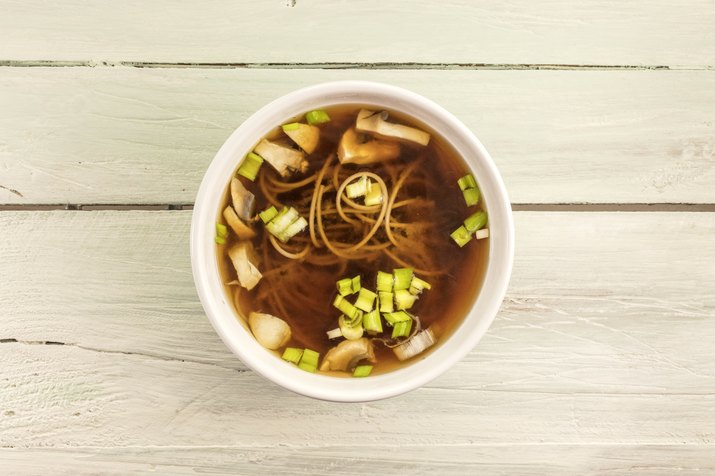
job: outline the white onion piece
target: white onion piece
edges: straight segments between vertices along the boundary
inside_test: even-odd
[[[483,239],[489,237],[489,230],[486,228],[482,228],[484,229],[477,230],[475,235],[476,237],[476,239]]]
[[[340,328],[336,328],[329,331],[327,331],[327,335],[328,339],[335,339],[343,336],[342,332],[341,332]]]
[[[399,360],[403,361],[413,357],[422,352],[431,346],[436,342],[436,338],[431,328],[421,331],[416,334],[406,342],[398,346],[393,348],[393,351]]]

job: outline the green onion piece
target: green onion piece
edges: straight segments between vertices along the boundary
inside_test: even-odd
[[[373,292],[365,288],[361,288],[359,292],[358,298],[355,303],[355,307],[362,310],[366,312],[370,312],[373,308],[374,302],[377,295]]]
[[[467,244],[472,238],[471,234],[466,230],[465,226],[461,226],[450,235],[455,242],[461,247]]]
[[[414,304],[418,296],[412,294],[407,290],[398,290],[394,292],[395,305],[398,310],[410,309]]]
[[[464,222],[464,226],[470,234],[484,227],[487,222],[487,214],[482,211],[470,215]]]
[[[480,197],[480,193],[479,189],[475,188],[471,188],[463,191],[463,195],[467,206],[471,206],[476,205],[479,201]]]
[[[393,275],[382,271],[378,271],[376,280],[377,282],[377,291],[391,292],[393,288]]]
[[[341,330],[338,328],[336,328],[326,332],[328,339],[332,340],[338,338],[343,337]]]
[[[385,313],[390,313],[394,311],[393,300],[395,295],[391,292],[386,292],[382,291],[378,293],[379,297],[380,308],[380,312]]]
[[[338,323],[341,328],[346,327],[358,327],[363,321],[364,315],[361,311],[357,311],[354,317],[351,318],[343,314],[338,318]]]
[[[420,295],[423,290],[427,289],[427,290],[431,289],[431,285],[427,282],[414,276],[410,284],[409,292],[414,295]]]
[[[367,176],[361,176],[357,181],[347,185],[345,189],[346,193],[349,198],[355,198],[359,197],[364,196],[368,193],[368,189],[370,182]]]
[[[461,190],[463,191],[472,188],[476,188],[477,186],[476,180],[474,178],[472,174],[468,174],[458,179],[458,184]]]
[[[388,324],[388,325],[393,326],[397,323],[407,321],[412,319],[409,314],[404,311],[396,311],[398,312],[387,313],[383,314],[383,316]]]
[[[373,206],[381,204],[383,201],[384,197],[383,197],[381,188],[375,183],[368,180],[368,191],[365,196],[364,203],[367,206]]]
[[[272,220],[278,213],[277,208],[276,210],[275,206],[272,206],[259,213],[259,215],[262,221],[266,224]]]
[[[290,124],[285,124],[281,126],[283,131],[291,131],[296,130],[300,128],[300,124],[298,123],[288,123]]]
[[[352,293],[355,293],[361,290],[361,286],[360,275],[358,275],[351,279]]]
[[[343,336],[348,340],[355,340],[360,339],[363,335],[364,331],[363,326],[359,325],[354,327],[344,326],[340,326],[340,330]]]
[[[319,357],[319,353],[307,348],[304,350],[298,365],[298,367],[306,371],[314,373],[317,369]]]
[[[264,160],[262,157],[250,151],[246,156],[244,160],[240,166],[237,172],[240,175],[254,182],[257,175]]]
[[[340,279],[336,284],[339,295],[344,296],[352,294],[352,280],[349,278]]]
[[[376,309],[364,315],[362,323],[365,330],[371,335],[375,335],[383,332],[382,324],[379,312]]]
[[[276,235],[284,232],[288,227],[291,224],[298,219],[299,215],[298,211],[292,207],[284,207],[284,208],[268,225],[272,225],[276,232]]]
[[[226,238],[224,237],[219,236],[215,236],[215,242],[218,244],[225,244],[226,242]]]
[[[394,276],[394,290],[404,290],[408,289],[413,275],[413,270],[410,268],[399,268],[393,270]]]
[[[398,322],[394,325],[391,337],[394,339],[400,337],[405,337],[409,336],[411,330],[412,324],[412,320]]]
[[[326,111],[322,110],[314,110],[306,113],[305,117],[308,124],[312,125],[325,123],[330,121],[331,119]]]
[[[355,306],[343,298],[343,296],[337,295],[333,303],[333,306],[340,310],[340,311],[351,319],[355,319],[359,310]]]
[[[360,378],[369,376],[374,366],[370,365],[361,365],[356,367],[353,373],[353,377],[355,377]]]
[[[287,347],[284,352],[281,358],[289,362],[291,362],[297,365],[300,361],[303,354],[303,350],[298,348]]]
[[[217,236],[225,238],[228,237],[228,230],[227,228],[224,224],[216,222],[216,230]]]
[[[291,223],[283,232],[279,234],[278,238],[283,242],[285,242],[300,232],[307,228],[308,224],[307,220],[303,217],[299,216],[296,220]]]

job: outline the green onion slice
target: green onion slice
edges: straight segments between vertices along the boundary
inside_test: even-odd
[[[370,365],[361,365],[356,367],[353,373],[353,377],[361,378],[369,376],[374,366]]]
[[[304,351],[302,349],[290,347],[287,347],[284,351],[282,357],[285,361],[291,362],[297,365],[300,361]]]
[[[364,315],[362,323],[365,330],[369,334],[374,335],[382,333],[383,329],[379,311],[375,308],[374,310]]]
[[[226,242],[226,238],[224,237],[219,236],[215,236],[215,242],[218,244],[225,244]]]
[[[319,353],[312,350],[306,348],[303,352],[299,362],[298,367],[306,371],[313,373],[317,371],[318,362],[319,358]]]
[[[225,238],[228,237],[228,230],[227,228],[224,224],[216,222],[216,232],[217,236]]]
[[[389,313],[394,311],[393,300],[395,295],[391,292],[382,292],[382,291],[378,293],[379,296],[380,312],[385,313]]]
[[[355,303],[355,307],[362,310],[366,312],[370,312],[373,308],[375,300],[377,296],[374,292],[371,291],[366,288],[361,288],[359,292],[358,298]]]
[[[308,124],[313,125],[325,123],[330,121],[331,119],[326,111],[322,110],[314,110],[309,112],[305,116]]]
[[[414,295],[420,295],[423,290],[427,289],[427,290],[431,289],[431,285],[427,282],[415,276],[414,275],[410,284],[409,292]]]
[[[393,326],[393,329],[391,337],[395,339],[399,337],[405,337],[409,336],[411,329],[413,320],[409,319],[411,320],[398,322]]]
[[[477,184],[475,179],[471,173],[467,174],[459,179],[458,180],[458,184],[461,190],[463,191],[472,188],[476,188]]]
[[[479,201],[480,197],[480,193],[479,189],[475,188],[471,188],[463,191],[463,195],[467,206],[471,206],[476,205]]]
[[[455,242],[461,247],[467,244],[472,238],[471,234],[466,230],[465,226],[461,226],[457,229],[450,235]]]
[[[296,130],[300,128],[300,124],[298,123],[288,123],[290,124],[285,124],[281,126],[284,132],[285,131],[289,131]]]
[[[351,303],[346,300],[343,296],[337,295],[334,301],[333,305],[350,319],[355,319],[360,311]]]
[[[378,271],[376,281],[377,291],[391,292],[393,288],[393,275],[382,271]]]
[[[467,218],[464,222],[464,226],[470,234],[482,228],[486,225],[487,221],[487,215],[484,211],[480,211],[473,214]]]
[[[409,288],[412,278],[413,274],[413,270],[410,268],[398,268],[393,270],[394,276],[394,290],[405,290]]]
[[[237,172],[240,175],[254,182],[264,160],[262,157],[250,151],[246,156],[244,160],[240,166]]]
[[[278,212],[274,205],[259,213],[259,216],[264,223],[265,224],[266,224],[272,220],[277,214],[278,216]]]
[[[395,305],[398,310],[410,309],[414,304],[417,299],[417,296],[412,294],[407,290],[397,290],[394,294]]]

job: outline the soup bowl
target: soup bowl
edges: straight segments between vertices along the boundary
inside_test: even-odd
[[[511,206],[501,177],[488,152],[472,132],[453,115],[431,100],[402,88],[380,83],[360,81],[339,81],[314,85],[286,94],[258,110],[237,128],[218,151],[206,172],[196,197],[191,226],[190,245],[192,269],[197,292],[209,320],[223,341],[248,367],[269,380],[296,393],[328,401],[353,402],[377,400],[398,395],[419,387],[440,375],[471,351],[485,333],[497,313],[507,289],[513,262],[514,234]],[[426,356],[392,371],[364,378],[343,378],[306,372],[282,360],[257,342],[243,320],[238,317],[223,288],[214,240],[216,223],[220,215],[219,209],[227,183],[239,163],[261,138],[277,126],[305,111],[341,104],[357,104],[396,111],[427,125],[453,147],[462,157],[478,182],[489,218],[488,260],[482,286],[474,297],[469,311],[455,331]]]

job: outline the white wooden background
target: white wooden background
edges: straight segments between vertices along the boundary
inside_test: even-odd
[[[715,21],[713,0],[443,1],[214,0],[206,2],[75,0],[52,2],[0,0],[0,474],[457,474],[715,474]],[[504,176],[516,210],[517,251],[513,278],[505,304],[485,338],[464,361],[426,387],[392,400],[364,404],[332,404],[296,396],[256,376],[228,352],[208,324],[194,291],[188,256],[189,209],[204,170],[221,143],[240,122],[271,98],[309,83],[350,78],[378,80],[404,86],[433,98],[458,115],[486,143]]]

